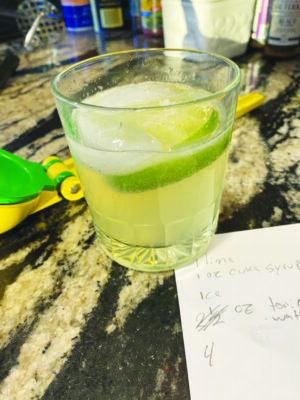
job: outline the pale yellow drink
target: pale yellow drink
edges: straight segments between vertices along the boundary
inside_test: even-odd
[[[180,242],[193,239],[197,235],[207,232],[214,231],[216,226],[220,197],[220,193],[226,162],[226,151],[219,158],[219,159],[191,176],[178,182],[154,189],[135,193],[127,193],[121,192],[109,186],[101,174],[78,162],[77,166],[83,186],[86,199],[90,208],[97,232],[101,232],[119,241],[133,246],[154,247],[170,246]]]
[[[202,105],[194,101],[208,93],[180,84],[157,83],[148,82],[136,85],[131,85],[102,92],[88,98],[84,102],[92,105],[108,107],[128,107],[116,114],[112,122],[104,112],[92,115],[92,110],[75,110],[72,115],[72,124],[83,142],[82,144],[68,136],[69,145],[72,152],[97,233],[105,251],[117,261],[126,266],[144,265],[144,270],[159,270],[172,268],[181,263],[187,258],[196,257],[205,250],[217,226],[218,213],[227,154],[227,148],[230,138],[230,130],[221,127],[222,106],[215,100],[208,104]],[[163,114],[154,107],[166,106]],[[144,107],[144,110],[133,113],[131,109]],[[180,103],[177,110],[170,106]]]

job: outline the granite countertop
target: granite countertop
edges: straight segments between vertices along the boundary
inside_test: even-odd
[[[81,400],[190,399],[182,333],[174,273],[147,274],[126,269],[107,258],[99,248],[89,212],[84,199],[73,203],[64,201],[30,216],[14,229],[0,236],[0,400],[28,399],[57,400]],[[275,60],[266,58],[261,51],[250,49],[245,55],[236,59],[242,70],[241,94],[256,90],[266,96],[265,104],[235,122],[221,208],[218,232],[225,232],[296,223],[300,221],[300,56],[290,60]],[[138,37],[102,42],[91,33],[68,35],[60,46],[30,53],[22,52],[19,67],[0,94],[0,146],[28,160],[41,162],[51,153],[65,159],[70,156],[50,88],[51,79],[68,64],[103,52],[137,47],[160,46],[160,42]],[[11,43],[15,50],[20,50],[20,43]]]

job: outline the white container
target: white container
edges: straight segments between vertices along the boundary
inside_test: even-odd
[[[200,50],[212,52],[232,58],[244,54],[246,51],[250,37],[253,19],[255,0],[162,0],[164,39],[166,48],[179,48]]]

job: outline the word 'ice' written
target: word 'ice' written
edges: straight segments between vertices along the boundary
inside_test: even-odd
[[[300,265],[300,224],[284,226],[216,235],[206,254],[191,265],[176,271],[176,277],[190,388],[191,399],[220,400],[300,400]]]

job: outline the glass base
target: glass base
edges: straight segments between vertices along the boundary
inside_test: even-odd
[[[190,264],[201,256],[206,250],[211,241],[216,229],[217,221],[211,225],[197,237],[174,245],[163,247],[143,247],[130,245],[111,238],[98,228],[96,228],[97,235],[100,241],[100,245],[107,255],[119,264],[132,269],[145,272],[156,272],[173,270]]]

